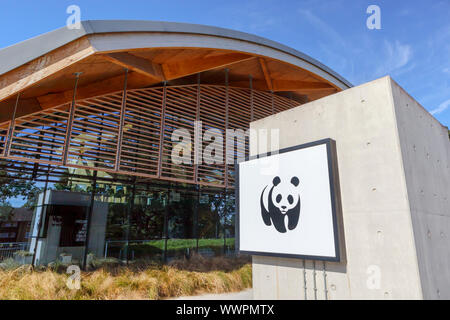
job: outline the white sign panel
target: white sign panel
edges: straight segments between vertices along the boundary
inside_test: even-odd
[[[310,259],[336,261],[340,260],[336,208],[336,193],[334,189],[334,141],[327,139],[312,143],[281,150],[277,153],[243,162],[238,165],[238,187],[236,191],[237,211],[237,231],[238,237],[237,244],[239,251],[243,253],[304,258]]]

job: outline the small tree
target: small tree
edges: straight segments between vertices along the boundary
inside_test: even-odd
[[[14,208],[13,208],[9,202],[1,202],[0,205],[0,221],[6,221],[10,219]]]
[[[34,182],[30,180],[19,179],[15,176],[8,173],[4,171],[0,171],[0,204],[9,203],[10,199],[20,197],[26,200],[24,207],[32,207],[35,203],[37,195],[41,192],[42,188],[36,186]]]

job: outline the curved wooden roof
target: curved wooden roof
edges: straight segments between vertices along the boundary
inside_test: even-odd
[[[116,91],[123,88],[125,69],[129,70],[127,87],[133,89],[156,86],[165,81],[170,85],[191,84],[197,82],[197,74],[201,73],[201,84],[225,84],[224,69],[228,69],[228,82],[230,86],[248,88],[252,78],[252,87],[259,90],[272,91],[280,95],[292,95],[300,102],[309,101],[349,88],[351,84],[321,63],[298,51],[275,42],[249,34],[226,29],[191,24],[145,21],[84,21],[79,30],[70,30],[65,27],[0,50],[0,123],[10,119],[19,92],[20,96],[16,117],[67,103],[72,99],[76,73],[82,72],[78,82],[77,99],[84,99]]]

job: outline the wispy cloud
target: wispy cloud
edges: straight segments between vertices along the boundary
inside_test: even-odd
[[[275,18],[267,16],[264,12],[260,12],[254,11],[248,14],[249,21],[249,28],[254,32],[263,32],[272,28],[277,22]]]
[[[344,47],[346,46],[346,42],[342,36],[332,27],[326,23],[320,18],[314,14],[310,10],[302,9],[297,10],[301,16],[306,20],[314,27],[320,31],[324,36],[330,39],[337,44]]]
[[[381,44],[381,49],[376,48],[378,42],[373,37],[369,37],[365,32],[359,39],[357,46],[355,41],[349,41],[345,38],[331,25],[326,21],[307,9],[299,9],[298,11],[304,21],[308,22],[313,28],[320,32],[322,40],[319,47],[329,63],[337,65],[344,70],[358,83],[377,78],[389,74],[398,76],[399,74],[410,71],[415,68],[415,64],[410,63],[413,56],[413,50],[411,45],[401,42],[397,40],[393,41],[385,40]],[[365,64],[366,68],[360,68],[358,74],[354,74],[354,62],[362,57],[361,64]]]
[[[339,66],[341,70],[349,70],[349,73],[353,74],[354,68],[354,64],[353,60],[348,58],[354,55],[355,47],[350,43],[331,25],[308,9],[298,9],[298,12],[302,19],[308,23],[311,27],[315,29],[320,33],[320,37],[315,38],[318,42],[318,47],[321,51],[321,56],[324,60],[324,61],[331,65],[335,65]]]
[[[376,76],[379,76],[395,72],[404,67],[411,61],[412,55],[412,47],[407,44],[403,44],[398,41],[392,42],[385,40],[384,45],[384,56],[383,60],[380,65],[376,70]]]
[[[411,9],[409,8],[405,8],[401,9],[398,13],[399,16],[407,16],[411,14]]]
[[[439,114],[443,112],[449,108],[450,106],[450,98],[442,103],[435,109],[429,112],[433,115],[438,114]]]

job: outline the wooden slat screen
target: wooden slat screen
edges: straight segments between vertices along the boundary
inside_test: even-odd
[[[242,129],[244,130],[248,129],[251,118],[251,90],[247,89],[237,89],[230,90],[229,94],[228,119],[228,128],[234,130],[238,134],[240,133],[236,130]],[[239,149],[237,143],[237,138],[232,148],[228,147],[227,150],[227,154],[233,159],[238,159],[245,158],[245,156],[249,154],[249,140],[247,136],[245,140],[245,151],[243,155]],[[228,185],[234,186],[235,177],[234,174],[235,172],[233,163],[227,166],[228,174],[227,179]]]
[[[6,145],[11,122],[9,120],[4,126],[0,127],[0,155],[3,155],[4,157],[6,150]]]
[[[262,118],[266,117],[272,114],[272,94],[270,93],[253,90],[253,113],[254,117],[253,120],[258,120]]]
[[[131,172],[148,176],[157,177],[158,167],[158,160],[161,131],[161,115],[163,96],[163,88],[156,88],[154,89],[141,89],[127,92],[122,145],[120,157],[120,171],[127,172]]]
[[[173,147],[179,142],[172,140],[172,134],[175,129],[186,129],[189,133],[192,144],[194,137],[194,121],[196,120],[197,100],[197,86],[179,86],[177,87],[167,87],[165,109],[162,152],[160,160],[161,162],[161,178],[184,182],[194,182],[194,167],[193,163],[189,164],[174,164],[171,159]],[[192,146],[191,151],[191,159],[193,162],[194,150]]]
[[[122,100],[122,92],[118,93],[79,101],[76,104],[70,137],[67,164],[91,168],[96,167],[100,169],[114,169],[116,159],[116,155],[119,131],[120,115]]]
[[[225,163],[227,153],[232,159],[241,158],[248,154],[248,136],[245,140],[244,154],[238,150],[235,141],[232,147],[226,145],[226,128],[243,132],[247,130],[250,122],[296,106],[298,102],[267,92],[248,89],[213,85],[185,85],[128,90],[123,100],[123,91],[76,101],[71,119],[71,104],[66,104],[53,108],[44,110],[15,119],[9,151],[5,153],[9,122],[0,125],[0,157],[12,160],[48,164],[58,166],[92,169],[114,173],[204,185],[233,188],[234,184],[234,165]],[[196,120],[202,123],[202,135],[209,129],[215,130],[223,136],[222,150],[223,164],[201,162],[198,166],[194,165],[194,124]],[[182,129],[189,134],[191,140],[190,163],[178,164],[172,162],[172,149],[180,141],[172,141],[172,133],[177,129]],[[203,140],[201,152],[212,142]],[[124,110],[123,119],[123,126],[121,126],[121,110]],[[63,162],[67,147],[67,162]],[[118,151],[119,140],[121,144]]]
[[[62,164],[62,160],[64,151],[70,104],[67,104],[52,110],[45,110],[28,115],[15,119],[10,148],[9,153],[10,157],[25,158],[31,161]]]
[[[203,137],[207,130],[216,130],[216,132],[221,134],[223,138],[222,149],[222,155],[225,150],[225,139],[224,135],[226,123],[226,114],[225,110],[226,106],[226,88],[223,86],[209,86],[201,86],[200,103],[200,115],[199,119],[202,123],[202,133]],[[209,159],[207,163],[205,158],[201,162],[198,166],[198,180],[201,184],[208,185],[217,185],[222,186],[225,181],[225,164],[222,162],[221,164],[211,163],[213,159]],[[212,141],[203,140],[201,150],[204,150]],[[215,135],[213,131],[211,135]]]

